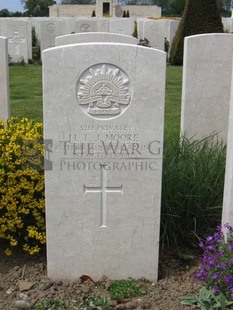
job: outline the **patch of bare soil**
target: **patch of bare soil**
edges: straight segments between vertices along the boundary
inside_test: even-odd
[[[104,277],[102,281],[97,283],[87,280],[77,279],[77,281],[72,283],[67,281],[54,282],[49,279],[46,274],[46,261],[44,256],[33,258],[29,258],[22,254],[12,257],[6,258],[0,252],[0,310],[16,310],[18,305],[18,309],[34,309],[35,304],[39,301],[46,298],[61,299],[68,305],[68,309],[95,309],[84,305],[84,301],[87,296],[94,296],[110,297],[107,288],[112,282]],[[109,309],[134,309],[175,310],[190,309],[190,307],[185,307],[181,305],[178,297],[184,295],[196,293],[202,285],[193,278],[198,269],[198,264],[197,260],[192,260],[188,263],[174,257],[171,255],[168,257],[161,257],[160,269],[160,279],[157,283],[149,282],[143,279],[139,281],[147,285],[148,289],[147,294],[141,297],[129,299],[113,300],[109,302]]]

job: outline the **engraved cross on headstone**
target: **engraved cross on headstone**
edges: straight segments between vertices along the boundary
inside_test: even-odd
[[[9,37],[9,43],[13,43],[14,45],[14,53],[17,55],[21,54],[20,53],[20,43],[25,43],[25,39],[24,37],[20,37],[19,35],[19,31],[14,31],[14,35],[13,37]]]
[[[118,187],[110,187],[106,185],[106,170],[103,168],[107,166],[101,165],[101,183],[99,187],[89,187],[84,185],[84,195],[87,193],[100,193],[100,207],[101,211],[100,220],[100,227],[107,227],[106,222],[106,211],[107,213],[106,199],[107,193],[119,193],[123,194],[123,185],[122,185]]]

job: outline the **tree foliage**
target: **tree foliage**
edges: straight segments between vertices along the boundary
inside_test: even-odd
[[[49,14],[49,9],[48,7],[54,4],[56,4],[56,1],[52,0],[21,0],[21,2],[26,10],[27,16],[48,16]]]
[[[0,17],[20,17],[25,15],[21,12],[15,11],[17,12],[12,12],[5,8],[5,9],[0,10]]]
[[[89,4],[93,3],[93,0],[62,0],[61,3],[64,4]]]
[[[151,3],[160,7],[161,7],[163,16],[181,16],[184,10],[185,4],[185,0],[152,0],[152,2]],[[217,4],[220,12],[222,16],[230,16],[231,12],[231,0],[217,0]],[[204,3],[205,0],[203,0]]]
[[[174,65],[182,65],[183,61],[183,55],[184,37],[188,36],[206,33],[220,33],[224,32],[223,27],[216,0],[186,0],[186,3],[184,11],[171,47],[170,54],[170,63]]]

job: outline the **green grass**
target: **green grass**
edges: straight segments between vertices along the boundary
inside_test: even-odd
[[[23,66],[10,66],[9,74],[10,84],[11,113],[11,116],[21,117],[19,118],[26,117],[32,119],[36,121],[42,122],[43,117],[42,108],[42,67],[38,65],[27,65]]]
[[[10,86],[11,108],[11,116],[25,117],[42,122],[43,117],[42,108],[42,67],[39,65],[27,65],[23,66],[10,66]],[[165,132],[166,134],[178,137],[179,135],[180,118],[181,96],[182,67],[167,66],[166,98],[165,123]]]
[[[179,137],[180,125],[181,100],[182,86],[182,67],[176,66],[169,66],[167,67],[166,78],[166,86],[165,109],[165,134],[166,136]]]

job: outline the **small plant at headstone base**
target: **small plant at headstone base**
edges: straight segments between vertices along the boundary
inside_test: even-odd
[[[129,10],[127,10],[126,17],[129,18],[130,16]]]
[[[138,282],[133,279],[130,278],[126,280],[113,281],[108,288],[108,290],[110,294],[112,299],[125,298],[139,297],[143,295],[147,294],[148,288],[146,284],[142,284]]]
[[[191,307],[195,309],[195,308],[203,310],[222,310],[229,309],[229,308],[233,303],[232,301],[227,300],[224,294],[220,293],[216,295],[212,290],[204,286],[199,291],[196,295],[192,296],[181,296],[179,299],[181,300],[181,304],[185,306],[193,306]]]
[[[36,304],[35,307],[36,310],[63,310],[67,309],[64,301],[59,299],[44,299]]]
[[[126,13],[124,9],[123,14],[123,18],[126,18]]]
[[[196,275],[197,279],[205,283],[205,285],[195,297],[189,296],[185,296],[181,297],[181,303],[187,305],[196,305],[204,309],[228,309],[229,305],[233,305],[233,229],[229,224],[225,224],[223,229],[226,229],[226,241],[225,239],[222,227],[218,225],[216,230],[213,234],[208,236],[205,240],[200,242],[199,246],[204,252],[201,257],[201,266],[199,271]]]
[[[92,295],[94,296],[86,296],[84,300],[84,305],[88,306],[89,308],[87,309],[104,310],[108,310],[109,308],[109,302],[108,298],[96,295]]]
[[[0,240],[5,240],[8,248],[4,251],[7,256],[11,255],[14,249],[21,248],[31,255],[38,253],[41,249],[45,247],[46,240],[45,231],[45,207],[44,194],[43,145],[43,127],[41,123],[35,123],[25,118],[24,119],[10,118],[6,123],[0,122],[0,222]]]

